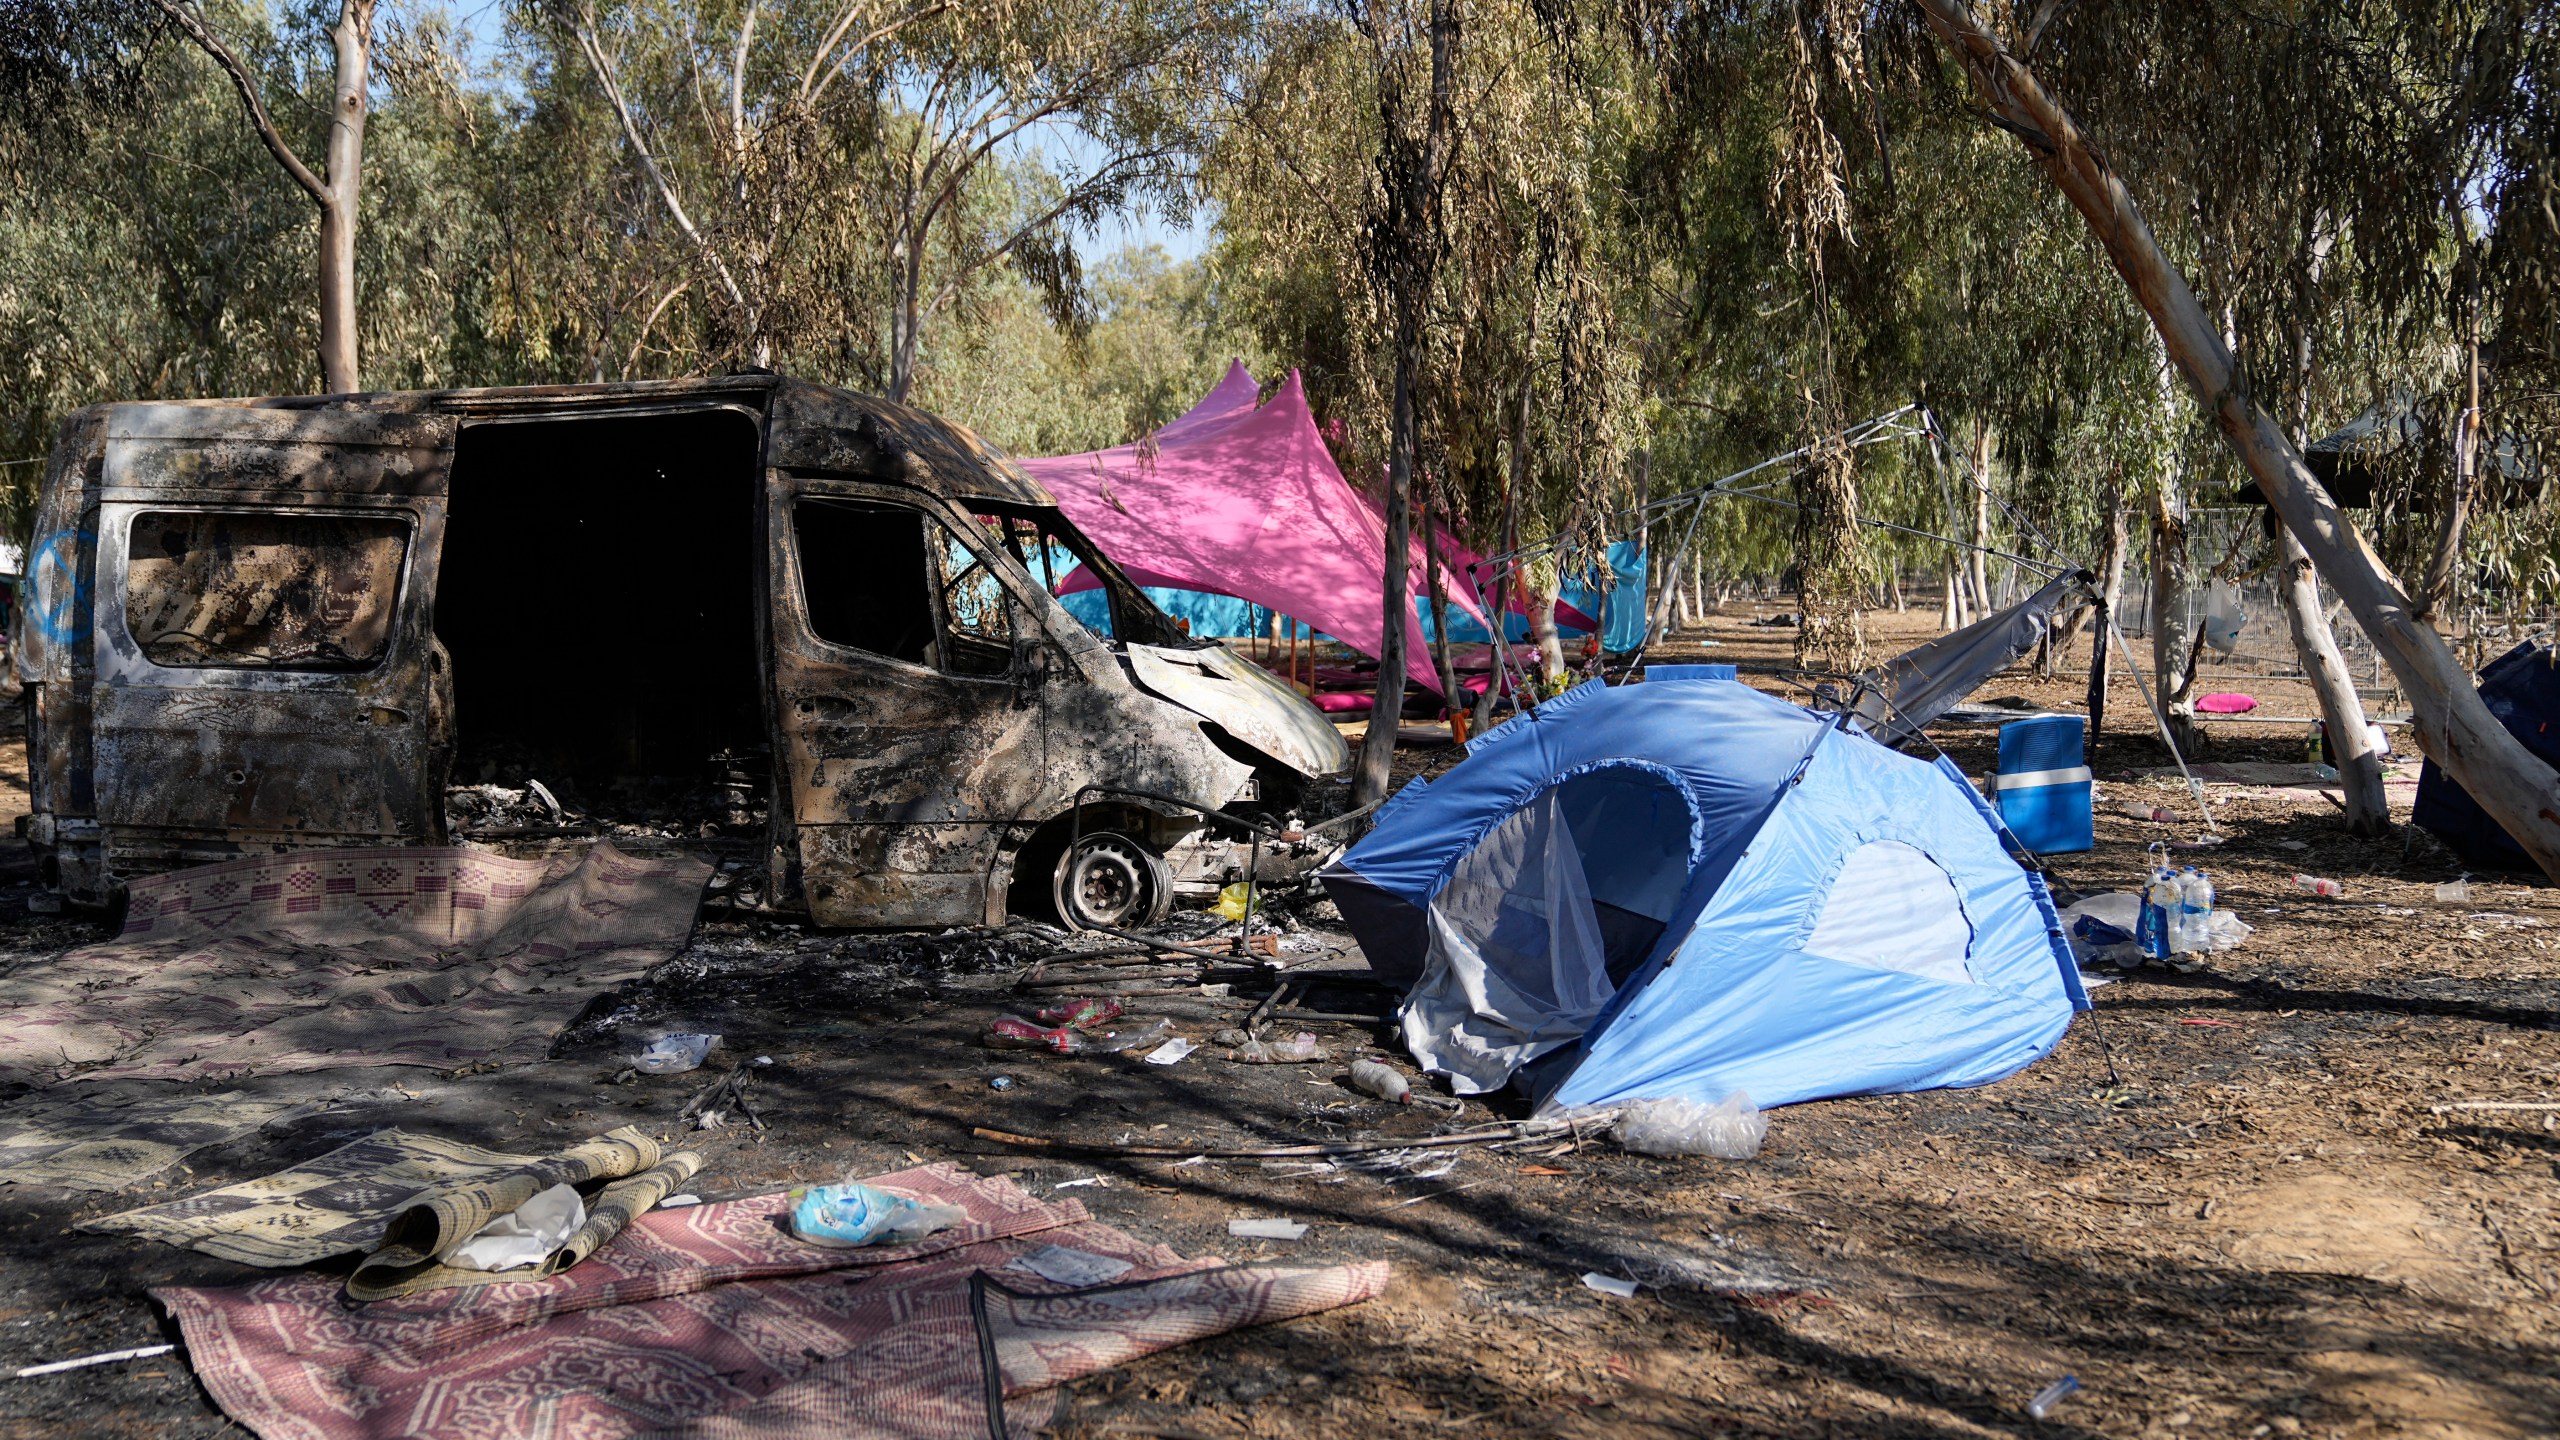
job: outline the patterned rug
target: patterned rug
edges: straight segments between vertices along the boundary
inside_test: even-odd
[[[426,1262],[542,1190],[563,1182],[589,1192],[590,1223],[543,1274],[576,1263],[693,1174],[699,1159],[689,1151],[665,1155],[657,1141],[635,1127],[624,1127],[545,1157],[503,1153],[444,1138],[383,1130],[291,1169],[173,1201],[86,1221],[77,1228],[94,1232],[134,1234],[250,1265],[277,1268],[311,1265],[339,1255],[373,1251],[349,1285],[356,1298],[365,1299],[441,1284],[486,1284],[486,1272],[450,1271]]]
[[[776,1196],[648,1214],[585,1263],[550,1278],[435,1291],[347,1310],[331,1278],[301,1273],[233,1289],[154,1290],[180,1323],[194,1370],[227,1414],[266,1440],[367,1440],[384,1435],[609,1440],[638,1436],[731,1440],[825,1437],[829,1440],[985,1440],[992,1434],[1029,1438],[1056,1413],[1055,1385],[1193,1339],[1369,1299],[1386,1285],[1384,1263],[1316,1269],[1217,1268],[1093,1222],[1080,1204],[1039,1202],[1005,1180],[938,1163],[867,1182],[968,1213],[968,1222],[911,1246],[845,1250],[806,1246],[786,1231],[787,1199]],[[1131,1266],[1111,1285],[1074,1290],[1011,1263],[1052,1246]],[[989,1389],[1005,1395],[1003,1427],[990,1431]]]
[[[459,847],[323,850],[227,862],[134,882],[122,934],[0,979],[0,1079],[33,1082],[116,1077],[188,1080],[395,1063],[449,1069],[482,1062],[534,1061],[594,993],[634,978],[685,944],[710,866],[692,859],[638,860],[601,841],[582,855],[526,862]]]
[[[101,1087],[85,1087],[68,1095],[25,1097],[10,1103],[0,1121],[0,1183],[48,1184],[93,1191],[116,1190],[139,1184],[170,1168],[194,1150],[223,1142],[270,1124],[327,1108],[327,1103],[248,1098],[234,1092],[145,1095],[100,1093]]]

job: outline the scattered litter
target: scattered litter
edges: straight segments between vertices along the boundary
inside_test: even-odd
[[[1544,1165],[1530,1165],[1517,1168],[1515,1173],[1536,1176],[1561,1176],[1574,1173],[1566,1169]]]
[[[2082,1388],[2075,1376],[2065,1375],[2039,1392],[2027,1405],[2028,1412],[2032,1417],[2040,1419],[2047,1417],[2067,1398]]]
[[[494,1218],[464,1242],[441,1257],[442,1264],[466,1270],[496,1272],[537,1266],[567,1244],[587,1222],[585,1206],[575,1187],[564,1183],[544,1189],[512,1211]]]
[[[2293,878],[2296,886],[2305,892],[2327,898],[2337,898],[2343,895],[2343,886],[2336,880],[2297,873]]]
[[[1170,1020],[1160,1017],[1147,1026],[1123,1032],[1082,1030],[1063,1024],[1048,1028],[1012,1015],[994,1019],[982,1041],[991,1048],[1048,1049],[1060,1054],[1104,1054],[1161,1044],[1170,1034]]]
[[[2181,1018],[2176,1023],[2187,1026],[2233,1028],[2245,1028],[2237,1022],[2227,1020],[2203,1018]]]
[[[1237,1063],[1258,1064],[1287,1064],[1329,1061],[1330,1057],[1321,1047],[1317,1036],[1311,1032],[1297,1032],[1288,1042],[1276,1042],[1254,1039],[1243,1042],[1229,1058]]]
[[[2275,842],[2278,848],[2296,852],[2308,851],[2309,845],[2305,842],[2287,839]]]
[[[1303,1223],[1280,1218],[1259,1218],[1255,1219],[1231,1219],[1226,1226],[1231,1237],[1279,1240],[1296,1240],[1304,1236],[1309,1227]]]
[[[1114,997],[1080,997],[1066,1000],[1058,1005],[1036,1011],[1034,1017],[1040,1024],[1053,1027],[1062,1026],[1079,1029],[1105,1024],[1125,1014],[1123,1003]]]
[[[998,1075],[991,1078],[988,1083],[990,1089],[999,1092],[1011,1089],[1017,1083],[1013,1077],[1008,1075]]]
[[[1080,1287],[1109,1283],[1134,1268],[1132,1262],[1112,1258],[1073,1248],[1052,1244],[1016,1257],[1007,1267],[1024,1270],[1057,1283]]]
[[[177,1348],[171,1344],[156,1345],[103,1353],[23,1367],[14,1372],[14,1379],[25,1379],[67,1371],[132,1360],[150,1358],[170,1353]]]
[[[1632,1298],[1638,1293],[1639,1285],[1635,1281],[1594,1272],[1587,1272],[1582,1277],[1582,1283],[1591,1290],[1622,1298]]]
[[[790,1191],[792,1233],[810,1243],[838,1247],[910,1243],[968,1220],[968,1211],[958,1206],[924,1203],[866,1185],[849,1182]]]
[[[1349,1068],[1349,1079],[1354,1086],[1365,1093],[1398,1104],[1411,1104],[1413,1099],[1410,1084],[1404,1076],[1392,1068],[1374,1060],[1359,1060]]]
[[[2439,1114],[2463,1111],[2508,1111],[2525,1112],[2560,1111],[2560,1102],[2461,1101],[2430,1105],[2430,1113]]]
[[[2246,714],[2257,708],[2257,701],[2249,695],[2236,693],[2216,693],[2200,696],[2195,702],[2195,710],[2210,714]]]
[[[1199,1047],[1194,1042],[1182,1037],[1176,1037],[1166,1041],[1145,1056],[1147,1062],[1154,1065],[1167,1066],[1177,1063]]]
[[[1614,1133],[1619,1144],[1630,1151],[1658,1156],[1709,1155],[1726,1159],[1751,1159],[1760,1152],[1768,1122],[1746,1093],[1738,1090],[1713,1107],[1677,1097],[1629,1102],[1619,1116]]]
[[[1242,921],[1246,917],[1250,888],[1245,882],[1236,882],[1221,888],[1215,911],[1222,919],[1229,921]]]
[[[2467,874],[2457,880],[2438,884],[2435,888],[2435,898],[2438,903],[2460,905],[2471,904],[2472,897]]]
[[[1107,1179],[1099,1175],[1054,1183],[1051,1187],[1053,1191],[1058,1189],[1088,1187],[1107,1187]]]
[[[761,1055],[756,1057],[752,1063],[758,1067],[769,1067],[775,1063],[770,1056]]]
[[[702,1197],[689,1193],[681,1193],[665,1196],[659,1203],[657,1208],[664,1209],[693,1207],[703,1203]]]
[[[718,1045],[721,1037],[715,1034],[667,1034],[652,1040],[632,1062],[633,1068],[645,1074],[660,1075],[689,1072],[702,1066],[711,1050]]]
[[[1251,1038],[1246,1031],[1236,1028],[1226,1028],[1215,1032],[1211,1038],[1213,1044],[1228,1048],[1234,1048],[1242,1046]]]

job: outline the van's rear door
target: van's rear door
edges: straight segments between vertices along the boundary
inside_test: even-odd
[[[277,846],[441,842],[444,830],[442,793],[450,758],[450,670],[432,632],[433,589],[456,426],[449,416],[134,403],[110,409],[100,502],[95,621],[97,806],[110,860],[159,864]]]

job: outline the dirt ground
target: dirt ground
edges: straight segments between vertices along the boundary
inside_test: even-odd
[[[640,1122],[705,1153],[698,1190],[716,1197],[947,1158],[1084,1200],[1100,1219],[1199,1256],[1394,1263],[1397,1281],[1380,1301],[1173,1351],[1073,1385],[1057,1436],[1632,1436],[2536,1436],[2560,1430],[2560,1111],[2437,1110],[2455,1102],[2560,1100],[2560,894],[2537,879],[2474,876],[2468,905],[2435,899],[2460,869],[2422,833],[2356,842],[2318,793],[2216,785],[2210,798],[2225,843],[2192,854],[2256,933],[2238,950],[2109,982],[2051,1058],[1985,1089],[1825,1102],[1776,1111],[1756,1161],[1650,1160],[1598,1142],[1448,1150],[1421,1167],[1327,1168],[1302,1162],[1114,1160],[1010,1148],[972,1130],[1201,1149],[1447,1130],[1449,1116],[1371,1101],[1345,1087],[1342,1060],[1390,1038],[1381,1024],[1310,1020],[1336,1064],[1252,1068],[1209,1046],[1177,1065],[985,1050],[975,1040],[992,1016],[1035,1003],[1014,985],[1049,946],[1020,936],[862,937],[752,919],[707,918],[685,955],[591,1008],[549,1063],[456,1078],[397,1071],[409,1099],[331,1110],[208,1152],[144,1192],[92,1196],[18,1185],[0,1193],[0,1368],[175,1338],[142,1293],[149,1284],[234,1282],[254,1272],[134,1239],[73,1234],[72,1221],[264,1173],[390,1123],[520,1149]],[[0,1385],[0,1434],[211,1437],[231,1429],[175,1357]],[[2181,784],[2138,776],[2167,762],[2129,685],[2119,685],[2091,761],[2101,780],[2097,849],[2053,864],[2081,891],[2130,888],[2150,843],[2203,832]],[[771,1130],[678,1133],[673,1117],[705,1076],[614,1079],[636,1036],[658,1029],[721,1031],[730,1057],[770,1056],[755,1093]],[[1296,1008],[1384,1016],[1391,1007],[1320,903],[1284,938],[1280,961],[1316,983]],[[1665,658],[1732,660],[1778,694],[1792,632],[1750,624],[1774,607],[1733,606]],[[0,874],[0,974],[100,934],[92,920],[29,915],[24,859]],[[2298,727],[2217,724],[2209,760],[2301,761]],[[2081,680],[2016,673],[1982,691],[2076,709]],[[1311,1226],[1299,1242],[1232,1241],[1227,1219],[1272,1214]],[[1991,730],[1947,728],[1938,737],[1970,773],[1992,768]],[[1920,613],[1874,617],[1875,643],[1896,649],[1928,633]],[[2085,1388],[2042,1421],[2028,1398],[2066,1373]],[[2309,714],[2298,686],[2248,686],[2271,711]],[[1206,1042],[1220,1006],[1192,1001],[1176,1032]],[[1587,1289],[1593,1270],[1643,1282],[1631,1300]],[[2297,871],[2343,881],[2342,899],[2304,895]],[[347,1082],[345,1073],[267,1081],[278,1090]],[[2176,811],[2168,825],[2125,818],[2130,803]],[[23,750],[0,752],[7,785],[23,785]],[[1413,766],[1445,768],[1454,752],[1414,750]],[[1269,987],[1235,981],[1233,1015]]]

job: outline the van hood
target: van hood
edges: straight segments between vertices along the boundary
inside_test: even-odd
[[[1220,646],[1180,649],[1131,644],[1125,647],[1134,679],[1144,690],[1218,724],[1236,739],[1313,778],[1337,774],[1348,766],[1350,749],[1325,715],[1281,680]]]

